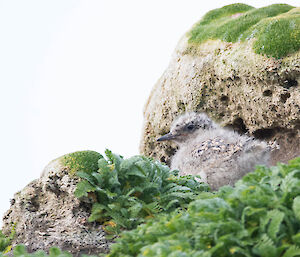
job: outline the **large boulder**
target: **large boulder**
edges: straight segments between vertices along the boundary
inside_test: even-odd
[[[44,170],[40,178],[32,182],[19,192],[15,194],[11,202],[11,206],[4,216],[2,232],[8,236],[14,228],[16,233],[12,243],[12,247],[18,244],[24,244],[29,252],[40,250],[48,251],[50,247],[57,246],[63,250],[71,252],[75,256],[82,254],[95,254],[108,252],[109,246],[111,242],[105,238],[105,231],[98,224],[88,222],[87,220],[91,212],[91,204],[87,198],[86,201],[80,201],[74,196],[74,192],[78,179],[74,174],[78,170],[97,170],[97,162],[101,155],[92,151],[82,151],[66,155],[51,162]]]
[[[233,4],[207,13],[188,33],[183,36],[175,50],[169,66],[153,88],[144,109],[144,125],[140,148],[141,153],[168,163],[176,150],[176,145],[168,142],[164,143],[156,142],[157,138],[169,131],[170,125],[177,115],[189,111],[206,112],[210,117],[223,126],[232,128],[241,133],[247,133],[257,138],[269,141],[277,141],[281,149],[274,151],[271,162],[284,161],[300,155],[300,87],[300,9],[287,5],[280,4],[258,9],[242,4]]]

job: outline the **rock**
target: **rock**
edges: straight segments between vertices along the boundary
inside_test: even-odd
[[[281,149],[274,151],[272,158],[272,164],[278,161],[286,161],[300,155],[300,90],[299,86],[300,82],[300,8],[296,8],[286,5],[273,5],[258,9],[242,4],[233,4],[210,12],[186,34],[182,38],[176,48],[168,67],[152,90],[144,109],[144,125],[140,148],[141,154],[155,158],[168,164],[176,151],[176,146],[170,143],[155,142],[158,137],[167,133],[173,120],[179,115],[187,111],[206,112],[210,117],[223,126],[232,128],[241,133],[247,133],[257,138],[269,141],[277,141]]]
[[[66,155],[50,162],[43,172],[40,178],[33,181],[24,188],[20,192],[16,193],[11,201],[11,207],[6,213],[3,219],[3,226],[2,230],[4,234],[9,235],[14,225],[16,234],[12,244],[13,247],[18,244],[24,244],[29,252],[40,250],[48,251],[50,247],[56,246],[60,248],[64,251],[69,251],[75,256],[82,254],[90,254],[107,253],[111,241],[106,240],[104,231],[101,226],[87,221],[90,214],[91,204],[87,198],[85,201],[80,201],[74,196],[74,192],[78,179],[74,174],[78,170],[93,170],[97,169],[97,162],[101,155],[92,151],[82,151]]]

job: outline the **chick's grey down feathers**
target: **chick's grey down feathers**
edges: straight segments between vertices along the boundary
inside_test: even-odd
[[[173,122],[169,133],[159,138],[158,141],[171,140],[175,141],[180,146],[178,150],[171,160],[171,169],[178,170],[180,175],[200,175],[202,180],[210,185],[213,191],[224,185],[232,185],[247,173],[254,170],[256,165],[268,165],[270,154],[270,146],[265,142],[257,140],[252,137],[241,135],[233,131],[228,130],[221,127],[215,123],[204,113],[200,113],[190,112],[183,115],[178,118]]]

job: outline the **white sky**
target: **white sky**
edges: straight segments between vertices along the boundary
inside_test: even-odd
[[[152,88],[167,66],[174,48],[182,35],[208,11],[235,2],[231,0],[214,1],[188,0],[108,0],[0,0],[0,113],[1,117],[0,136],[0,217],[9,207],[9,201],[16,192],[38,177],[48,162],[64,154],[79,150],[93,150],[103,153],[106,147],[126,157],[137,155],[143,120],[143,107]],[[256,7],[260,7],[279,2],[270,0],[245,0],[239,1]],[[299,6],[299,0],[285,0],[284,3]]]

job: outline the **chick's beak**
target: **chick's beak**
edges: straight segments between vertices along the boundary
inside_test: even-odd
[[[156,140],[159,141],[157,142],[162,141],[171,140],[177,137],[176,136],[176,135],[171,134],[173,133],[170,133],[166,134]]]

